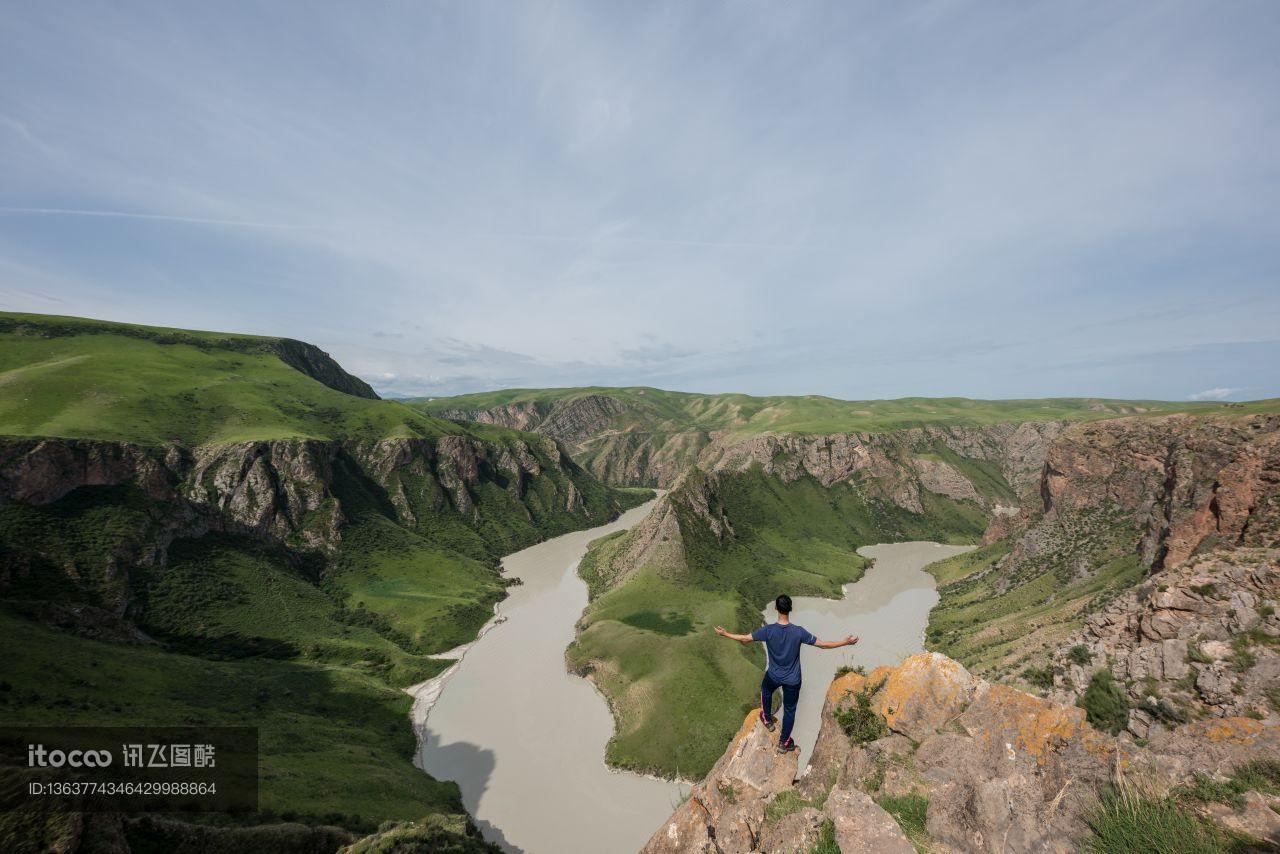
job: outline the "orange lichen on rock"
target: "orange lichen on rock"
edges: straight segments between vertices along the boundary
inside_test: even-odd
[[[998,734],[1001,730],[1014,748],[1022,751],[1040,763],[1046,762],[1048,753],[1070,741],[1078,741],[1083,748],[1100,757],[1109,756],[1114,750],[1112,740],[1103,737],[1086,723],[1083,709],[1059,705],[1004,685],[993,684],[980,691],[969,714],[970,722],[980,722],[983,732]]]
[[[1194,734],[1195,728],[1203,728],[1201,736],[1215,743],[1226,741],[1231,741],[1246,744],[1254,742],[1263,734],[1265,727],[1263,723],[1249,718],[1234,717],[1197,722],[1189,726],[1188,731]]]
[[[852,671],[837,677],[828,687],[826,694],[826,698],[829,703],[837,703],[847,694],[855,694],[864,690],[869,686],[873,686],[885,679],[892,672],[892,668],[885,666],[879,666],[868,675],[864,675]]]
[[[973,695],[975,680],[961,664],[941,654],[925,652],[907,658],[896,668],[890,671],[873,701],[873,708],[884,716],[891,729],[919,739],[961,712]]]

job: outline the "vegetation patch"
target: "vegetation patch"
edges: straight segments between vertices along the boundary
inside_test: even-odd
[[[1085,710],[1088,722],[1097,729],[1115,735],[1127,726],[1129,705],[1128,700],[1123,688],[1115,682],[1110,670],[1103,669],[1094,673],[1085,691],[1077,700],[1077,705]]]
[[[1227,832],[1209,820],[1201,817],[1174,797],[1155,797],[1128,789],[1105,791],[1100,797],[1098,806],[1085,818],[1094,836],[1087,842],[1084,850],[1098,854],[1219,854],[1223,852],[1257,850],[1249,839]]]
[[[1085,644],[1077,644],[1070,649],[1067,655],[1067,660],[1071,663],[1081,666],[1089,666],[1092,662],[1092,654]]]
[[[1179,794],[1189,799],[1203,803],[1216,802],[1226,803],[1237,809],[1244,806],[1243,795],[1250,790],[1266,795],[1280,795],[1280,760],[1270,759],[1248,761],[1237,768],[1234,773],[1224,780],[1218,780],[1206,775],[1197,775],[1194,783],[1180,790]]]
[[[882,683],[872,687],[868,687],[852,695],[854,704],[839,708],[833,713],[836,722],[855,745],[864,744],[881,738],[888,734],[886,719],[871,707],[871,697],[881,688]]]
[[[824,819],[820,827],[819,839],[809,850],[808,854],[841,854],[840,848],[836,840],[834,822],[829,819]]]
[[[686,613],[661,613],[653,611],[642,611],[624,616],[621,622],[643,630],[671,636],[677,636],[686,635],[692,632],[694,624],[690,615]]]
[[[927,851],[929,847],[929,839],[926,828],[927,814],[929,799],[925,796],[915,792],[896,796],[882,795],[877,798],[877,803],[891,815],[892,815],[917,850],[921,852]]]
[[[930,614],[926,636],[927,646],[958,660],[977,673],[989,673],[999,668],[1015,671],[1036,648],[1054,648],[1082,624],[1084,614],[1141,580],[1144,570],[1132,547],[1141,534],[1131,515],[1095,508],[1068,512],[1050,522],[1042,522],[1044,536],[1056,542],[1055,547],[1014,564],[1007,558],[1011,545],[1006,539],[926,567],[938,580],[940,601]]]

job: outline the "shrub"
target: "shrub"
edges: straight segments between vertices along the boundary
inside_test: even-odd
[[[1092,655],[1087,646],[1083,644],[1077,644],[1070,649],[1067,656],[1069,662],[1082,666],[1089,666],[1092,662]]]
[[[1239,671],[1245,671],[1251,669],[1257,662],[1257,658],[1251,648],[1251,638],[1246,635],[1240,635],[1233,639],[1232,646],[1233,650],[1232,657],[1232,665]]]
[[[1127,725],[1129,704],[1123,688],[1115,682],[1111,672],[1105,668],[1094,673],[1087,688],[1077,701],[1077,705],[1085,710],[1088,722],[1097,729],[1116,735]]]
[[[1211,657],[1204,652],[1197,639],[1187,642],[1187,654],[1190,661],[1197,663],[1212,663]]]
[[[854,695],[854,705],[837,709],[834,715],[836,721],[853,744],[863,744],[883,737],[888,733],[885,719],[871,708],[871,697],[880,686],[870,689],[866,689]]]
[[[1053,687],[1053,673],[1048,667],[1028,667],[1022,671],[1021,675],[1029,684],[1047,691]]]
[[[1184,709],[1180,708],[1168,699],[1149,694],[1137,707],[1150,714],[1157,719],[1170,724],[1178,724],[1185,723],[1189,720],[1189,716]]]

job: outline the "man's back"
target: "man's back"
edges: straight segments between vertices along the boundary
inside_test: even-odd
[[[773,623],[761,627],[751,634],[752,640],[765,642],[769,662],[767,676],[780,685],[795,685],[801,683],[800,648],[802,644],[815,644],[818,638],[800,626],[788,623]]]

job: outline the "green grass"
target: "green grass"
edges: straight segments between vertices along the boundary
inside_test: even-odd
[[[1228,832],[1198,815],[1175,798],[1149,796],[1138,792],[1113,790],[1102,793],[1098,806],[1086,819],[1093,836],[1085,843],[1084,850],[1098,854],[1221,854],[1225,852],[1257,850],[1250,840]]]
[[[426,437],[479,431],[485,435],[501,435],[503,431],[480,428],[469,429],[417,412],[397,402],[368,399],[337,391],[286,363],[276,350],[280,339],[167,330],[65,318],[0,313],[0,435],[106,439],[156,444],[176,439],[193,444],[303,437],[324,439],[347,438]]]
[[[877,798],[877,803],[894,818],[917,850],[922,852],[928,850],[929,838],[926,829],[926,822],[929,799],[921,794],[912,792],[901,795],[882,795]]]
[[[1105,668],[1094,673],[1087,688],[1077,701],[1077,705],[1085,710],[1088,722],[1097,729],[1115,735],[1127,726],[1129,706],[1127,697],[1122,687],[1116,683],[1110,671]]]
[[[1140,535],[1136,522],[1126,514],[1099,509],[1074,511],[1046,525],[1056,546],[1013,565],[1006,559],[1011,545],[1003,540],[925,568],[938,579],[940,602],[930,614],[926,637],[928,647],[946,654],[983,673],[1024,661],[1027,655],[1041,649],[1056,648],[1082,623],[1083,613],[1139,581],[1145,572],[1133,548]]]
[[[1244,807],[1243,795],[1249,791],[1256,791],[1264,795],[1280,795],[1280,759],[1258,759],[1244,763],[1223,781],[1197,774],[1194,783],[1179,792],[1185,798],[1203,803],[1217,802],[1226,803],[1237,809]]]
[[[347,854],[408,854],[412,852],[430,852],[434,854],[498,854],[502,849],[466,833],[466,820],[457,817],[432,816],[423,821],[390,823],[386,826],[379,828],[379,834],[359,841],[345,850]]]
[[[871,698],[880,686],[868,687],[854,695],[854,705],[837,709],[834,714],[834,718],[845,734],[849,737],[851,744],[859,745],[874,741],[888,734],[888,729],[885,718],[871,708]]]
[[[246,725],[260,728],[260,807],[266,817],[274,816],[341,824],[365,833],[386,819],[415,819],[431,812],[462,813],[456,785],[433,780],[411,765],[415,737],[406,721],[411,698],[358,668],[260,658],[216,662],[153,647],[102,643],[47,629],[0,610],[0,643],[6,651],[5,690],[0,691],[0,718],[8,725]]]
[[[791,788],[779,792],[766,804],[764,815],[766,823],[773,824],[788,816],[808,807],[814,806],[813,802],[802,795],[795,789]]]
[[[836,840],[834,823],[829,819],[824,819],[820,827],[820,834],[819,839],[810,849],[808,854],[841,854],[839,845]]]
[[[720,756],[739,725],[757,690],[761,671],[758,651],[717,637],[711,630],[717,624],[734,625],[746,619],[739,602],[721,594],[676,585],[653,572],[642,571],[634,580],[596,600],[583,618],[583,628],[567,655],[572,669],[593,679],[610,700],[619,728],[607,747],[606,758],[612,764],[646,772],[695,778],[702,777]],[[662,633],[631,625],[636,615],[661,612],[676,601],[692,628],[683,634]],[[679,714],[669,714],[672,698],[678,698]]]

